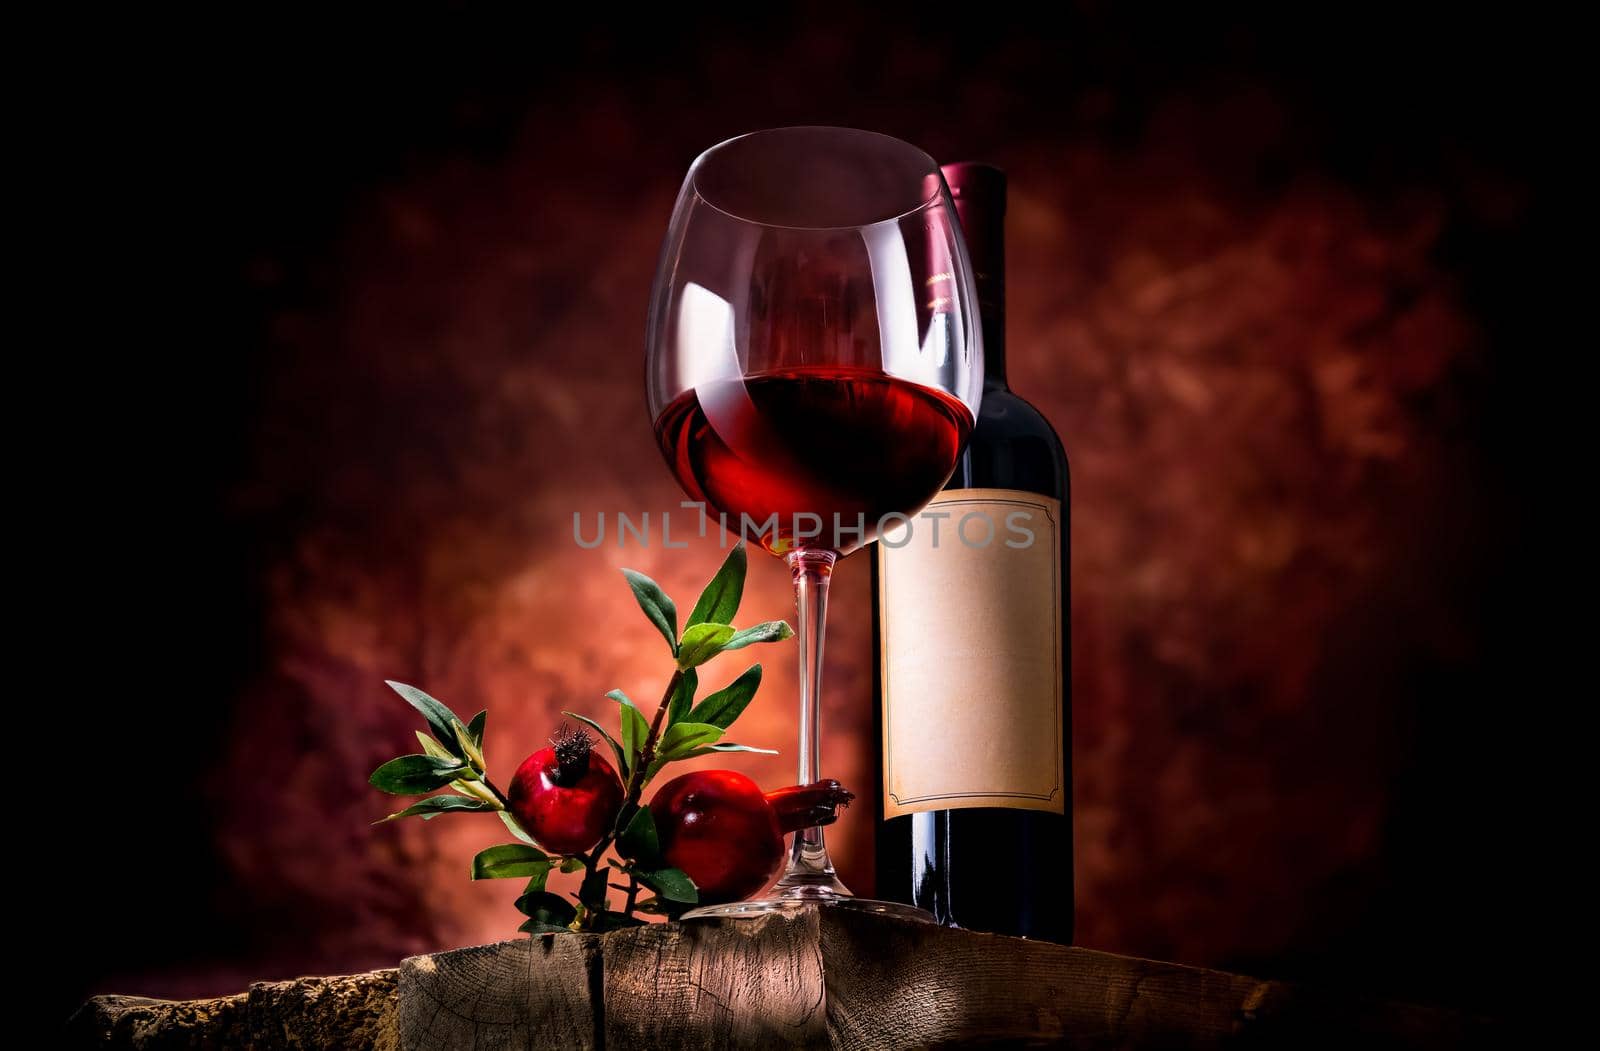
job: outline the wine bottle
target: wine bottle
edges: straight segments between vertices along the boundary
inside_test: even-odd
[[[1068,943],[1073,931],[1073,866],[1070,763],[1070,689],[1068,631],[1069,472],[1061,441],[1042,415],[1006,386],[1004,252],[1005,174],[992,166],[962,162],[943,167],[966,238],[980,304],[986,372],[981,408],[972,436],[943,492],[907,525],[884,534],[875,553],[873,593],[877,739],[882,759],[876,850],[877,895],[925,908],[945,925]],[[939,301],[937,281],[949,275],[930,278],[930,298]]]

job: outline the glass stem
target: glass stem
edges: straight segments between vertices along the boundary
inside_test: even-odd
[[[797,551],[788,556],[796,597],[800,679],[799,708],[798,783],[805,786],[820,779],[820,695],[828,592],[836,556],[833,552]],[[776,886],[784,896],[803,897],[849,896],[849,892],[835,876],[820,827],[811,827],[795,834],[786,871]]]

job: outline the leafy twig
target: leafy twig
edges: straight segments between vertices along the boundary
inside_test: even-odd
[[[604,929],[637,924],[636,909],[676,915],[693,904],[698,894],[686,874],[664,865],[651,812],[640,804],[645,788],[664,764],[717,751],[764,751],[719,740],[751,700],[761,680],[759,663],[695,707],[699,667],[720,654],[756,643],[782,641],[794,634],[786,622],[770,621],[740,630],[731,624],[741,600],[746,572],[746,547],[740,541],[705,587],[680,634],[675,604],[651,578],[632,570],[622,570],[642,611],[667,642],[675,667],[649,724],[621,690],[607,694],[619,704],[620,738],[613,738],[597,721],[577,713],[567,713],[601,734],[626,773],[621,804],[606,831],[587,853],[547,854],[505,793],[488,778],[482,748],[487,711],[464,723],[448,707],[415,687],[393,681],[388,684],[424,717],[432,733],[417,733],[424,753],[395,759],[375,769],[370,783],[391,794],[418,795],[448,786],[460,796],[431,796],[384,820],[417,815],[427,819],[456,810],[495,811],[521,842],[488,848],[474,859],[473,878],[528,878],[527,888],[516,905],[528,918],[521,929],[535,933]],[[576,906],[545,889],[546,876],[557,865],[565,872],[585,871]],[[623,911],[609,911],[605,893],[611,866],[628,875]],[[637,901],[641,886],[655,890],[656,897],[644,903]],[[602,863],[614,848],[619,858],[608,867]]]

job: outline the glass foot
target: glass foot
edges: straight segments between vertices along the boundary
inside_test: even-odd
[[[830,893],[815,893],[795,894],[791,892],[789,896],[760,898],[698,908],[683,914],[683,920],[718,918],[751,918],[774,913],[794,912],[815,908],[869,913],[920,922],[936,923],[934,916],[925,910],[905,904]]]

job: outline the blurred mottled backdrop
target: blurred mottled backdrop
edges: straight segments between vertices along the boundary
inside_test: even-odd
[[[1072,593],[1078,932],[1091,947],[1468,1003],[1497,980],[1479,961],[1516,937],[1514,924],[1483,922],[1519,879],[1500,835],[1514,804],[1497,776],[1498,711],[1527,635],[1511,605],[1506,553],[1519,536],[1518,318],[1532,301],[1524,245],[1535,202],[1518,86],[1494,73],[1526,57],[1517,33],[1444,21],[1220,24],[1113,15],[1088,5],[1051,33],[866,15],[774,19],[762,25],[487,26],[458,11],[406,26],[266,25],[207,49],[135,61],[103,90],[104,148],[148,234],[104,280],[138,287],[153,318],[136,354],[108,355],[87,426],[106,428],[94,506],[116,512],[90,557],[112,606],[75,626],[128,692],[85,730],[83,784],[97,850],[118,862],[52,877],[68,933],[95,938],[64,978],[63,1002],[95,989],[177,996],[234,990],[250,979],[381,966],[406,954],[510,935],[514,887],[465,880],[470,853],[506,837],[488,817],[370,827],[391,805],[364,783],[376,762],[408,749],[416,719],[381,680],[417,682],[465,712],[489,708],[489,762],[501,779],[551,732],[562,706],[607,713],[606,689],[653,699],[664,677],[659,644],[616,571],[635,565],[685,600],[721,557],[709,539],[683,552],[575,545],[572,513],[661,511],[681,498],[654,446],[642,388],[643,313],[659,244],[682,173],[699,150],[745,129],[833,122],[889,131],[945,159],[985,158],[1010,170],[1011,378],[1061,432],[1074,468]],[[839,573],[826,670],[826,772],[861,787],[871,781],[867,565],[854,558]],[[792,646],[763,653],[768,683],[739,736],[786,752],[740,764],[773,787],[792,776],[794,669]],[[857,808],[831,837],[847,882],[871,889],[871,815]],[[747,618],[789,616],[786,573],[766,558],[753,564]]]

